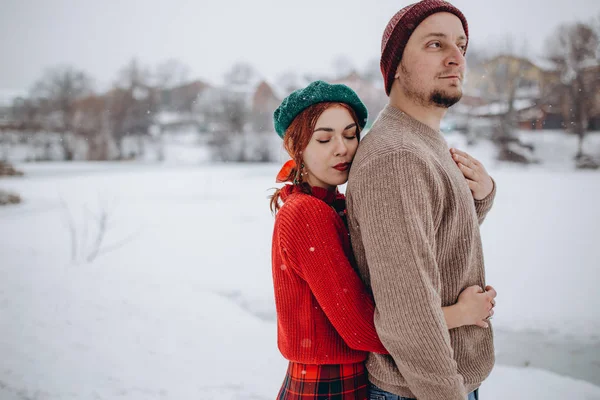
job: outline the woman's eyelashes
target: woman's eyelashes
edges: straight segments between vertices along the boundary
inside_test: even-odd
[[[356,135],[344,135],[344,138],[348,140],[352,140],[356,139]],[[322,143],[326,143],[330,142],[330,139],[317,139],[317,142]]]

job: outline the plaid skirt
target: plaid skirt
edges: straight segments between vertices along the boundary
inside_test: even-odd
[[[312,365],[290,362],[284,382],[276,400],[367,400],[369,383],[367,373],[364,362],[349,364],[323,365]]]

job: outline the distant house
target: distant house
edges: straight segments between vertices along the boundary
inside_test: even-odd
[[[251,121],[253,130],[260,132],[273,130],[273,114],[282,101],[276,93],[274,88],[266,81],[262,80],[256,87],[252,95],[251,106]]]
[[[507,111],[509,94],[514,89],[514,106],[519,128],[535,130],[544,129],[569,129],[569,123],[572,119],[572,100],[562,87],[561,74],[554,63],[544,58],[534,58],[530,59],[511,55],[500,55],[484,62],[469,72],[465,85],[465,91],[470,95],[486,99],[488,106],[484,107],[478,106],[470,110],[480,117],[498,117],[501,110]],[[592,102],[590,114],[588,118],[588,130],[600,129],[600,86],[598,82],[600,75],[600,66],[597,61],[591,60],[584,69],[585,79],[589,87],[595,88],[596,94]]]
[[[199,80],[191,82],[167,89],[161,91],[158,111],[155,117],[155,121],[161,133],[168,133],[197,132],[202,131],[205,123],[203,116],[195,112],[195,107],[202,93],[210,89],[211,85]]]
[[[468,105],[462,100],[463,107],[462,111],[479,118],[500,118],[509,111],[509,102],[512,97],[514,111],[520,129],[544,129],[561,127],[562,121],[559,108],[550,102],[557,73],[550,63],[535,63],[529,59],[512,55],[499,55],[476,66],[468,73],[465,83],[465,92],[473,98],[485,99],[485,104],[473,104]]]
[[[160,109],[167,111],[183,113],[191,113],[196,100],[203,91],[211,87],[209,84],[199,80],[198,80],[168,89],[164,89],[161,94]]]
[[[474,96],[478,96],[491,101],[505,100],[511,90],[515,89],[516,98],[525,98],[540,97],[545,89],[547,71],[532,62],[531,60],[511,55],[499,55],[483,62],[469,70],[465,81],[464,92]],[[517,85],[516,89],[513,85]]]

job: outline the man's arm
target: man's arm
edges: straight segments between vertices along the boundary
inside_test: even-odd
[[[442,205],[436,172],[419,157],[411,152],[405,151],[372,159],[356,173],[352,183],[353,210],[360,229],[376,306],[375,315],[375,326],[382,342],[389,352],[416,398],[455,400],[464,400],[467,396],[462,376],[458,372],[441,303],[440,290],[442,284],[436,260],[435,225],[435,213]]]

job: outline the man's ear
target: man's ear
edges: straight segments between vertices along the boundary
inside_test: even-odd
[[[396,70],[394,77],[396,79],[398,79],[400,76],[401,66],[400,68],[400,63],[399,63]]]

